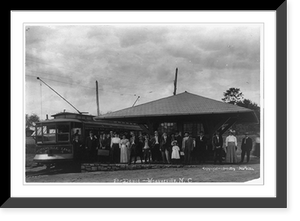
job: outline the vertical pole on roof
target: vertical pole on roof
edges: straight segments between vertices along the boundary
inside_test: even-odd
[[[100,115],[99,102],[98,87],[98,82],[96,79],[96,98],[97,112],[97,116],[99,116]]]
[[[177,78],[178,68],[176,68],[175,75],[174,86],[174,90],[173,95],[176,95],[177,85]]]

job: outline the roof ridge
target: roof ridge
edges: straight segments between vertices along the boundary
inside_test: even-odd
[[[162,106],[164,109],[164,111],[170,109],[170,105],[172,105],[171,109],[172,108],[176,107],[176,109],[173,113],[177,111],[177,114],[181,114],[185,112],[191,107],[191,112],[188,114],[194,113],[206,112],[219,113],[225,110],[231,112],[229,111],[242,112],[248,112],[252,111],[251,109],[242,107],[237,105],[230,104],[195,94],[186,91],[181,93],[161,98],[157,100],[151,101],[131,107],[126,108],[109,113],[103,115],[99,118],[106,117],[110,117],[115,116],[119,114],[123,115],[123,114],[131,112],[132,113],[128,115],[140,115],[137,113],[141,111],[144,112],[148,109],[146,112],[150,113],[152,111],[156,112],[156,114],[162,114]],[[174,102],[178,102],[183,104],[174,106]],[[166,105],[162,104],[165,99],[166,101]],[[187,94],[189,96],[183,96]],[[199,109],[199,105],[202,107]],[[166,110],[165,107],[169,107]],[[207,107],[207,102],[209,104]],[[196,112],[195,111],[196,108]]]
[[[183,92],[179,94],[173,95],[166,97],[162,98],[152,101],[151,101],[141,104],[135,106],[129,107],[119,110],[112,112],[115,113],[126,110],[133,108],[139,107],[140,106],[147,105],[151,103],[152,103],[166,99],[176,96],[181,95],[185,93],[190,93],[186,91],[184,92]],[[104,115],[106,115],[105,113]]]
[[[251,109],[236,105],[224,102],[210,98],[195,94],[187,92],[188,91],[184,91],[192,95],[204,98],[205,99],[210,100],[216,102],[218,102],[222,104],[229,105],[233,105],[240,108],[244,109],[251,110]]]

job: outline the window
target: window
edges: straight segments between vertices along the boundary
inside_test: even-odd
[[[164,122],[166,123],[161,123],[159,126],[158,131],[160,134],[165,133],[169,134],[174,133],[175,133],[175,132],[177,129],[177,124],[172,122]]]
[[[70,129],[69,124],[59,124],[57,125],[53,124],[49,124],[47,125],[37,126],[36,129],[36,142],[39,143],[46,143],[65,142],[69,142],[70,140]]]
[[[201,123],[184,123],[184,132],[188,132],[191,136],[195,137],[199,135],[200,133],[200,131],[204,131],[203,124]]]
[[[57,141],[60,142],[68,142],[70,140],[69,125],[67,124],[61,124],[57,125]]]
[[[193,124],[191,123],[187,123],[189,124],[184,124],[184,132],[183,130],[184,133],[187,132],[191,134],[192,134],[193,128]]]
[[[43,139],[42,137],[44,143],[49,143],[56,142],[56,130],[55,125],[46,125],[48,126],[43,126],[43,132],[42,130],[43,136],[42,134]]]
[[[72,136],[71,140],[73,141],[75,139],[75,135],[79,136],[79,140],[82,140],[83,139],[82,132],[83,134],[82,125],[83,127],[82,123],[72,123],[71,126],[72,130],[71,128],[71,138]]]
[[[35,138],[37,143],[42,143],[42,127],[41,126],[37,126],[36,129]]]

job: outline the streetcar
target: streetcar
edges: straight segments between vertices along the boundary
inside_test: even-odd
[[[93,115],[80,114],[67,112],[63,112],[52,115],[53,119],[48,119],[36,123],[35,131],[32,135],[36,143],[36,152],[33,160],[37,163],[49,167],[52,165],[60,164],[63,162],[67,162],[74,161],[74,151],[72,143],[75,135],[80,137],[79,138],[83,144],[85,139],[89,135],[89,131],[93,131],[94,135],[99,138],[100,133],[104,133],[119,132],[119,133],[131,131],[137,132],[142,131],[141,127],[138,125],[133,123],[113,121],[101,120],[95,120]]]

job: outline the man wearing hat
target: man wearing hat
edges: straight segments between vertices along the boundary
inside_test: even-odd
[[[185,142],[184,155],[185,156],[184,161],[185,164],[190,164],[191,162],[191,153],[193,149],[193,145],[194,141],[193,139],[188,132],[185,132],[185,136],[186,138]]]
[[[249,137],[247,132],[245,132],[245,136],[242,141],[241,148],[242,152],[241,155],[241,159],[240,163],[243,163],[245,155],[246,153],[247,155],[247,163],[249,162],[250,158],[250,153],[252,149],[252,139]]]
[[[97,149],[98,143],[97,138],[94,134],[92,130],[91,132],[90,130],[89,135],[86,139],[85,145],[86,147],[87,154],[88,160],[90,160],[95,161],[97,156]]]

